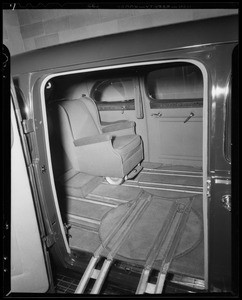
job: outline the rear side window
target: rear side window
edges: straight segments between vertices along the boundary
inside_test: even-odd
[[[158,69],[149,72],[146,77],[146,90],[147,94],[151,101],[157,101],[161,103],[173,102],[174,103],[181,103],[185,101],[190,102],[192,106],[194,101],[197,103],[202,102],[203,92],[203,79],[202,74],[199,68],[193,64],[185,63],[171,63],[169,64],[165,64]]]
[[[120,78],[104,79],[96,81],[91,91],[91,96],[95,101],[100,102],[123,102],[130,101],[134,100],[135,97],[134,92],[134,82],[133,78],[129,77],[127,78]]]

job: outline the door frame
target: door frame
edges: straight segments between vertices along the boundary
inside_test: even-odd
[[[46,150],[52,189],[54,195],[55,205],[58,206],[58,202],[57,195],[54,182],[53,170],[51,162],[51,156],[49,142],[48,127],[46,111],[45,98],[45,86],[48,81],[53,77],[62,76],[70,74],[87,73],[98,71],[132,67],[138,66],[142,66],[155,65],[174,62],[186,62],[191,63],[195,65],[201,70],[203,77],[203,153],[202,157],[203,163],[203,214],[204,236],[204,285],[206,290],[208,287],[208,216],[208,207],[207,188],[208,172],[209,168],[208,164],[209,162],[208,135],[209,104],[208,103],[208,73],[206,68],[204,64],[198,60],[194,59],[181,58],[175,59],[168,58],[163,60],[159,59],[154,60],[150,61],[130,63],[120,64],[98,67],[88,68],[76,70],[76,66],[74,71],[65,71],[56,73],[52,74],[45,75],[41,78],[39,83],[40,91],[41,92],[37,91],[40,99],[41,107],[43,114],[43,127],[45,139],[47,145]],[[71,251],[66,241],[66,237],[64,233],[64,228],[60,214],[58,216],[59,221],[62,228],[63,237],[68,253]]]
[[[12,157],[12,148],[16,142],[18,146],[18,161],[22,164],[22,168],[18,165],[18,170],[23,177],[22,178],[25,189],[20,188],[24,194],[24,205],[28,212],[28,218],[23,219],[18,216],[19,212],[14,205],[14,201],[18,203],[20,199],[14,200],[18,197],[14,192],[14,188],[12,180],[14,175],[11,168],[11,249],[11,292],[17,293],[22,292],[26,293],[31,292],[33,293],[38,292],[42,293],[49,292],[54,292],[54,288],[51,265],[49,254],[47,250],[44,237],[45,233],[44,224],[39,209],[35,190],[32,165],[26,139],[23,129],[21,116],[13,80],[11,80],[10,98],[11,114],[11,136],[11,151]],[[37,274],[33,266],[40,268]],[[29,286],[29,280],[33,280],[32,284]],[[32,241],[32,247],[28,244]],[[13,254],[17,251],[17,254]]]

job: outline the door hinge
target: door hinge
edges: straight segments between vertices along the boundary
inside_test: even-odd
[[[211,179],[207,179],[206,184],[207,182],[207,192],[206,190],[207,197],[211,197]]]
[[[72,226],[69,224],[65,223],[63,224],[64,226],[65,233],[67,237],[67,238],[71,238],[72,236],[73,235],[69,234],[69,231]]]
[[[22,121],[22,125],[24,133],[26,134],[34,131],[34,123],[33,119],[25,119]]]
[[[223,195],[221,199],[222,204],[224,208],[231,212],[231,195]]]
[[[56,242],[55,237],[56,236],[52,233],[53,234],[50,234],[46,236],[43,237],[43,240],[46,245],[47,248],[49,248]]]

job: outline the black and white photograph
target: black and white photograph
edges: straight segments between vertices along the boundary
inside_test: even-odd
[[[2,251],[3,297],[87,297],[92,295],[125,297],[236,297],[239,293],[239,203],[238,99],[239,61],[239,2],[218,2],[199,4],[178,2],[116,3],[81,2],[77,4],[38,4],[2,3],[2,127],[4,151],[2,159],[4,175],[2,181],[3,234]]]

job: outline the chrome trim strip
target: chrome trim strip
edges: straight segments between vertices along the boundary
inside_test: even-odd
[[[151,185],[166,186],[176,187],[180,187],[195,189],[201,189],[202,191],[203,187],[201,186],[202,187],[198,186],[194,186],[180,185],[174,184],[158,183],[153,182],[137,181],[128,180],[125,182],[131,183],[133,182],[141,185],[141,187],[146,184]]]
[[[172,189],[168,189],[157,187],[142,186],[136,185],[123,184],[123,186],[133,187],[137,187],[145,189],[163,190],[169,191],[180,192],[184,193],[199,194],[203,194],[203,192],[197,191],[190,191],[184,190]]]
[[[190,177],[195,178],[201,178],[204,176],[200,175],[180,174],[170,173],[154,172],[149,172],[143,171],[139,174],[143,174],[158,175],[174,176]]]
[[[231,180],[229,179],[220,179],[216,178],[215,180],[215,184],[223,184],[230,185],[231,184]]]
[[[204,290],[205,288],[205,284],[204,280],[190,277],[188,276],[179,275],[175,274],[173,278],[173,279],[170,280],[170,282],[182,285],[189,287],[196,288],[194,289]]]
[[[184,173],[185,176],[185,173],[192,174],[202,174],[202,171],[190,171],[174,170],[159,169],[151,168],[143,168],[143,170],[152,171],[154,171],[158,173],[159,172],[173,172],[174,174],[177,173]],[[165,174],[168,175],[170,174]]]

